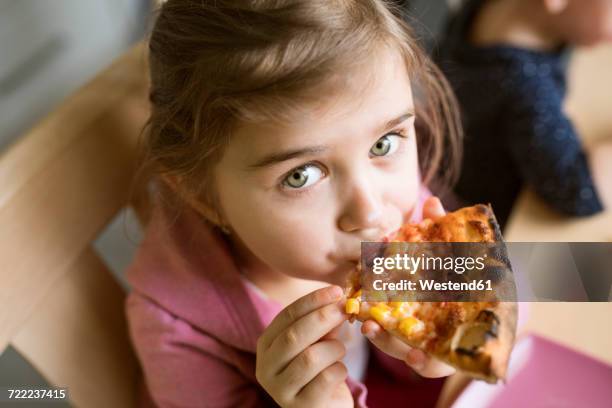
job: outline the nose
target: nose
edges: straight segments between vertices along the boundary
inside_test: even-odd
[[[370,186],[365,182],[354,184],[346,197],[346,205],[340,217],[338,222],[340,230],[347,232],[366,232],[373,235],[372,239],[382,231],[384,226],[383,222],[384,216],[382,204],[375,189]]]

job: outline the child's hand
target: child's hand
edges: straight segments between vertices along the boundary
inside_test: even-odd
[[[424,352],[410,347],[384,330],[378,323],[373,320],[368,320],[362,324],[362,332],[374,345],[387,354],[403,361],[409,366],[422,376],[431,378],[447,376],[455,372],[454,368],[433,358],[427,356]],[[437,197],[431,197],[425,201],[423,208],[423,218],[436,219],[445,215],[445,211],[440,201]]]
[[[338,302],[342,297],[342,290],[336,286],[329,286],[315,291],[299,299],[280,312],[257,341],[256,378],[265,390],[283,407],[354,407],[352,396],[345,382],[347,375],[347,369],[341,361],[346,351],[343,343],[335,339],[331,332],[347,318]]]
[[[412,348],[390,334],[386,331],[376,322],[372,320],[368,320],[362,324],[362,333],[379,349],[389,355],[403,361],[421,376],[430,378],[434,378],[448,376],[455,372],[454,368],[438,360],[428,356],[423,351]]]

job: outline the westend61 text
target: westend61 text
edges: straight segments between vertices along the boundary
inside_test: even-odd
[[[485,290],[489,291],[493,290],[492,287],[491,280],[474,280],[470,282],[438,282],[434,280],[423,280],[418,280],[419,286],[416,282],[408,280],[401,280],[397,282],[385,282],[381,280],[374,280],[372,285],[374,290],[379,291],[413,291],[417,290],[426,291],[481,291]]]

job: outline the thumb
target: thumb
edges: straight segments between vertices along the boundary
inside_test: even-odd
[[[394,337],[380,326],[378,323],[372,320],[367,320],[362,324],[361,331],[369,340],[373,344],[380,350],[393,357],[400,360],[404,360],[406,354],[410,349],[410,347],[398,339]]]
[[[439,198],[434,196],[432,196],[425,201],[423,205],[423,217],[424,219],[428,218],[434,220],[443,216],[447,213],[446,212]]]
[[[411,349],[406,355],[404,362],[416,372],[423,377],[428,378],[435,378],[448,376],[454,374],[456,370],[451,366],[444,363],[432,357],[428,357],[423,351],[416,349]]]

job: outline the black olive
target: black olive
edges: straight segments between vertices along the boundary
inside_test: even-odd
[[[480,322],[489,323],[489,324],[494,322],[498,325],[500,324],[500,320],[499,319],[494,312],[493,312],[489,310],[481,310],[478,315],[476,319],[476,321]]]
[[[498,326],[496,325],[492,325],[490,329],[486,331],[486,335],[488,335],[494,338],[497,338],[498,336]]]
[[[477,317],[476,321],[488,324],[488,329],[486,332],[486,334],[492,337],[497,338],[498,334],[499,319],[493,311],[487,310],[481,310]]]
[[[479,353],[478,350],[479,349],[468,349],[460,347],[459,347],[455,349],[455,352],[458,354],[467,355],[473,357],[474,357]]]

